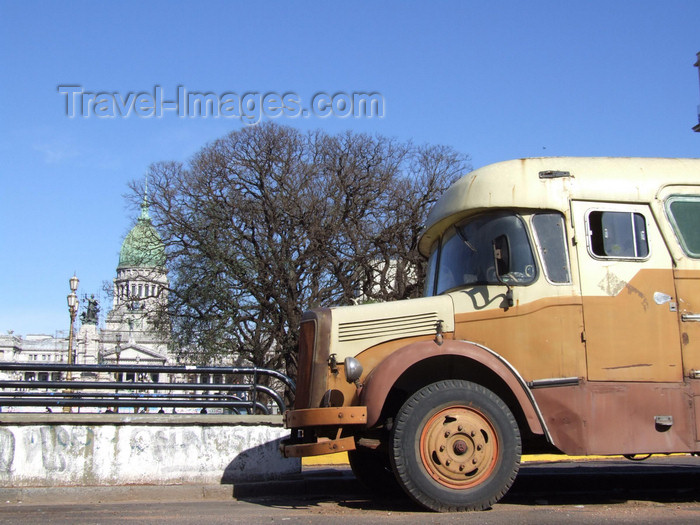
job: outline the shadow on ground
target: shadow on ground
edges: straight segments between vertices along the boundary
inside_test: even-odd
[[[301,464],[301,458],[284,458],[280,455],[279,448],[283,438],[272,440],[267,440],[263,443],[255,446],[248,446],[235,457],[225,468],[220,481],[221,485],[233,485],[239,482],[258,482],[266,480],[282,479],[297,471]]]
[[[645,463],[631,463],[625,460],[524,466],[510,491],[501,502],[519,504],[607,504],[632,500],[667,503],[680,501],[685,502],[700,501],[700,459],[689,456],[683,463],[666,463],[662,457],[659,461],[650,460]]]
[[[578,463],[524,464],[512,488],[499,504],[535,506],[540,505],[569,505],[622,504],[632,501],[656,503],[689,502],[700,502],[700,458],[687,456],[680,458],[655,458],[643,463],[612,460]],[[258,504],[284,508],[310,508],[330,501],[346,508],[396,512],[425,512],[407,497],[382,497],[368,492],[353,476],[349,469],[338,468],[309,471],[281,481],[277,487],[268,485],[266,492],[243,486],[233,487],[236,499],[253,501]]]

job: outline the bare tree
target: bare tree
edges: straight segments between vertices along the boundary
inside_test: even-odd
[[[428,209],[455,178],[469,169],[467,157],[446,146],[416,146],[384,137],[350,133],[330,135],[320,131],[304,134],[294,128],[268,123],[236,131],[202,148],[188,163],[161,162],[151,166],[148,178],[152,217],[166,244],[171,285],[167,315],[161,321],[184,361],[214,363],[218,357],[239,358],[260,366],[282,369],[295,376],[297,330],[303,311],[313,306],[350,303],[359,295],[368,300],[391,300],[421,295],[425,266],[417,250],[418,237]],[[134,201],[141,193],[137,183],[133,183]]]

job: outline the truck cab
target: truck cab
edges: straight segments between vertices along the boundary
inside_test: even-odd
[[[418,248],[428,261],[424,298],[386,303],[315,309],[305,314],[300,327],[299,366],[295,407],[284,416],[292,435],[282,448],[287,457],[347,451],[357,477],[378,490],[398,486],[421,505],[437,511],[487,509],[507,492],[518,472],[521,454],[548,450],[573,455],[626,455],[700,451],[700,159],[602,158],[561,158],[516,159],[476,169],[449,187],[429,214]]]

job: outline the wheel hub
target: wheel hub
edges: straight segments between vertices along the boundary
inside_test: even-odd
[[[488,478],[495,466],[498,455],[498,439],[493,427],[485,416],[478,411],[468,407],[460,406],[446,408],[435,414],[423,428],[421,435],[421,458],[425,467],[432,477],[441,484],[452,488],[463,489],[477,484]]]
[[[468,449],[467,443],[460,439],[454,442],[454,453],[457,455],[462,455],[466,453]]]

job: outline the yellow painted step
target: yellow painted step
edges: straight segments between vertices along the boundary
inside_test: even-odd
[[[596,460],[607,459],[622,459],[624,456],[573,456],[549,454],[542,454],[540,455],[523,455],[521,459],[522,463],[535,462],[553,462],[576,461]],[[341,452],[339,453],[317,456],[306,457],[302,458],[302,466],[328,465],[344,465],[348,464],[348,459],[347,452]]]

